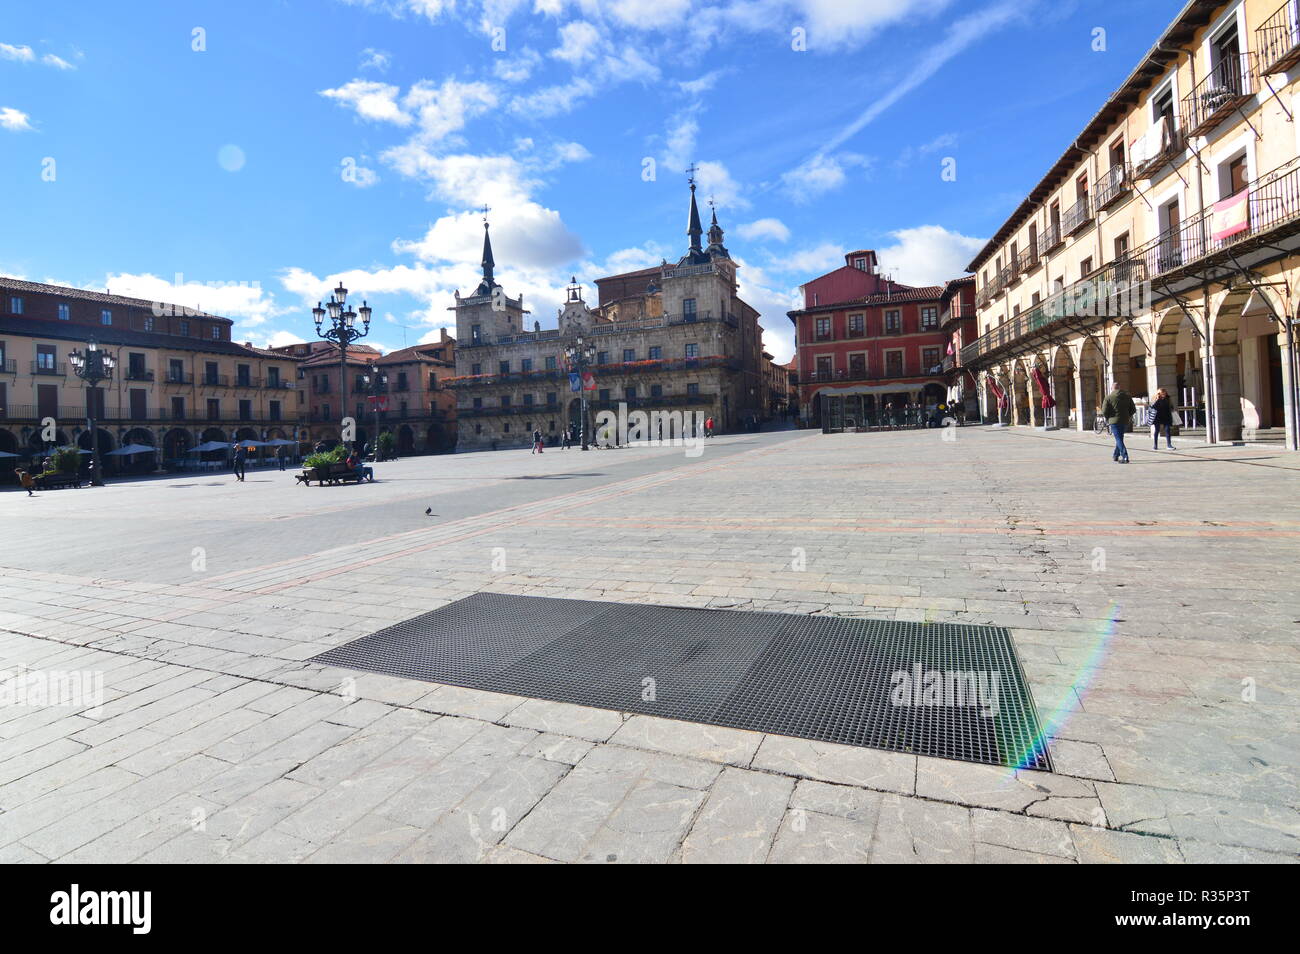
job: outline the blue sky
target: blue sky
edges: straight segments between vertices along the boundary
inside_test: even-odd
[[[2,3],[0,26],[0,273],[198,306],[236,319],[236,339],[278,343],[313,337],[309,307],[340,279],[376,309],[370,342],[389,350],[430,338],[451,321],[452,291],[476,285],[484,203],[490,206],[498,279],[551,327],[565,283],[673,259],[685,251],[686,165],[698,165],[702,199],[713,196],[747,299],[763,313],[766,343],[784,361],[793,351],[787,311],[798,284],[839,264],[844,250],[871,246],[899,281],[924,285],[955,276],[1147,50],[1181,5],[1177,0],[986,0],[717,0],[265,0]],[[955,160],[956,180],[943,180],[944,159]],[[1104,30],[1104,51],[1093,50],[1096,28]]]

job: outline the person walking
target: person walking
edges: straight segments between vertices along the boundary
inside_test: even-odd
[[[1167,449],[1172,450],[1176,449],[1172,443],[1173,408],[1171,398],[1165,388],[1158,388],[1155,397],[1148,409],[1148,422],[1152,425],[1153,450],[1158,450],[1160,433],[1162,426],[1165,432]]]
[[[571,428],[566,427],[563,432],[562,437],[562,450],[569,448],[572,442]]]
[[[28,496],[33,496],[34,480],[30,473],[18,467],[14,472],[18,477],[21,485],[27,492]]]
[[[540,429],[535,428],[532,435],[533,443],[532,453],[539,454],[543,453],[544,446]]]
[[[234,472],[238,481],[244,481],[245,477],[245,469],[247,457],[247,448],[243,443],[236,445],[234,457]]]
[[[710,438],[713,436],[714,426],[714,420],[711,415],[705,420],[705,434],[706,438]]]
[[[1113,461],[1126,464],[1130,462],[1124,438],[1124,434],[1136,410],[1136,406],[1128,392],[1122,386],[1118,386],[1105,397],[1101,410],[1115,442]]]
[[[282,473],[286,469],[287,457],[286,447],[282,445],[278,450],[277,454],[279,469]]]

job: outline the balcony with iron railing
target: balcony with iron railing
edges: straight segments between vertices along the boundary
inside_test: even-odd
[[[163,379],[163,384],[178,385],[192,385],[194,381],[194,375],[190,372],[180,371],[169,369],[166,373]]]
[[[66,363],[33,361],[31,363],[31,374],[41,376],[53,376],[66,377],[67,367]]]
[[[1260,244],[1284,230],[1293,233],[1300,229],[1300,156],[1254,180],[1246,189],[1244,222],[1238,227],[1223,221],[1216,232],[1213,208],[1204,210],[1071,285],[965,346],[960,353],[963,365],[982,364],[1001,351],[1041,333],[1050,332],[1069,323],[1076,331],[1081,321],[1103,323],[1114,316],[1101,313],[1104,303],[1137,287],[1159,279],[1166,283],[1195,271],[1191,268],[1238,253],[1246,243]],[[1094,303],[1081,315],[1075,306],[1081,300]]]
[[[1204,135],[1224,121],[1232,110],[1250,100],[1257,91],[1258,84],[1253,53],[1246,52],[1223,57],[1182,101],[1182,114],[1183,126],[1188,136]]]
[[[1059,222],[1053,222],[1039,235],[1037,248],[1038,256],[1040,260],[1046,257],[1064,244],[1064,239]]]
[[[1037,268],[1041,263],[1036,248],[1026,248],[1018,252],[1015,261],[1015,266],[1019,276],[1023,277],[1027,275]]]
[[[4,359],[0,361],[0,373],[13,374],[17,375],[17,363],[15,359]]]
[[[151,382],[154,380],[154,371],[142,367],[136,368],[128,367],[124,373],[125,379],[130,381]]]
[[[1131,181],[1127,164],[1123,163],[1118,163],[1112,165],[1099,181],[1096,197],[1096,211],[1103,211],[1131,192]]]
[[[1068,209],[1062,216],[1061,227],[1064,234],[1070,236],[1080,231],[1093,221],[1094,216],[1089,194],[1084,193],[1073,206]]]
[[[1300,61],[1300,20],[1294,0],[1288,0],[1254,31],[1256,36],[1257,59],[1262,75],[1284,73]]]
[[[941,330],[956,322],[969,319],[975,319],[977,315],[977,310],[974,305],[958,301],[954,301],[941,313],[939,326]]]

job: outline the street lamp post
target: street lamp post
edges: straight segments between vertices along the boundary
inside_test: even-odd
[[[594,345],[586,344],[580,331],[576,337],[574,344],[566,348],[565,355],[569,367],[576,370],[578,374],[580,399],[580,431],[581,449],[585,452],[588,448],[587,418],[588,414],[584,375],[588,365],[594,361],[596,354]]]
[[[94,337],[88,339],[85,351],[73,350],[67,355],[77,377],[85,381],[89,391],[97,393],[98,384],[111,378],[115,363],[115,358],[110,352],[100,349]],[[103,486],[101,465],[93,409],[96,401],[88,395],[86,404],[87,412],[87,427],[89,435],[92,469],[91,486]]]
[[[380,400],[380,396],[386,393],[388,380],[386,374],[381,373],[380,369],[375,362],[371,361],[368,366],[368,373],[362,376],[362,380],[366,387],[368,396],[374,409],[375,422],[374,437],[374,459],[377,464],[379,459]]]
[[[348,346],[354,341],[364,337],[368,334],[372,310],[364,300],[361,308],[355,311],[346,307],[348,291],[341,283],[334,291],[328,303],[323,308],[320,302],[312,311],[318,337],[337,343],[340,353],[340,399],[343,413],[341,417],[347,417],[348,374],[347,370],[346,353]],[[329,328],[322,327],[327,312],[330,320]],[[363,321],[359,329],[356,324],[358,314]]]

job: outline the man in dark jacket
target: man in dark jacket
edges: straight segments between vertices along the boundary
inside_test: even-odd
[[[234,472],[239,482],[245,480],[245,468],[247,456],[247,447],[241,443],[236,446],[234,457]]]
[[[1129,464],[1129,455],[1123,438],[1136,411],[1136,407],[1131,397],[1122,386],[1117,386],[1104,400],[1101,411],[1115,440],[1113,461]]]

